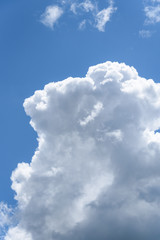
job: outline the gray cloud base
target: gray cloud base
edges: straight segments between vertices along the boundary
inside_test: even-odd
[[[135,69],[124,64],[108,62],[90,67],[85,78],[69,78],[63,81],[49,84],[41,91],[36,91],[33,96],[25,100],[24,107],[26,112],[31,118],[31,124],[37,133],[39,145],[30,164],[20,163],[12,174],[12,187],[15,192],[19,210],[19,222],[17,226],[11,227],[6,235],[5,240],[85,240],[107,240],[133,239],[142,240],[159,239],[160,232],[159,228],[160,214],[160,133],[154,131],[160,128],[160,84],[140,77]]]

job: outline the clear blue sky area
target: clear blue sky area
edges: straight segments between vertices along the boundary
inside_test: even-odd
[[[156,82],[160,82],[160,23],[145,25],[144,2],[140,0],[116,0],[114,5],[117,7],[117,11],[113,14],[110,20],[106,25],[105,32],[101,32],[97,29],[88,24],[83,30],[78,30],[79,16],[75,16],[71,13],[65,14],[58,21],[53,30],[43,25],[40,21],[40,16],[48,5],[58,4],[58,1],[50,0],[0,0],[0,73],[1,89],[0,100],[1,118],[0,131],[1,135],[0,142],[1,149],[0,170],[0,200],[14,205],[13,197],[14,193],[10,189],[11,182],[10,175],[20,161],[30,162],[37,145],[36,138],[36,134],[30,126],[29,119],[26,115],[23,108],[23,103],[24,99],[32,95],[35,90],[43,88],[48,82],[62,80],[70,76],[74,77],[78,76],[81,77],[85,75],[89,66],[110,60],[111,61],[125,62],[127,64],[136,68],[140,76],[147,78],[153,78]],[[144,29],[152,32],[152,36],[144,38],[139,35],[139,31]],[[100,1],[99,8],[107,7],[107,1]]]

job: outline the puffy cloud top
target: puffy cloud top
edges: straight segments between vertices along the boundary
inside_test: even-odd
[[[45,86],[43,90],[36,91],[33,96],[25,100],[24,107],[26,112],[31,118],[31,124],[37,133],[39,144],[30,164],[24,163],[19,164],[12,175],[12,187],[15,192],[18,203],[18,211],[19,221],[18,225],[10,228],[4,240],[79,240],[85,239],[100,240],[111,239],[115,240],[126,239],[150,240],[151,239],[158,240],[160,232],[159,228],[160,214],[159,210],[160,200],[160,134],[158,130],[160,126],[160,85],[151,80],[139,77],[135,69],[124,64],[107,62],[89,68],[87,75],[83,78],[69,78],[59,82],[54,82]]]

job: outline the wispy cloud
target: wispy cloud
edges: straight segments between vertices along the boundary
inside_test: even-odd
[[[84,20],[80,22],[79,27],[80,30],[83,30],[85,28],[86,24],[86,20],[84,18]]]
[[[147,3],[144,9],[145,14],[146,18],[145,23],[148,24],[152,24],[159,23],[160,21],[160,1],[158,0],[152,0],[148,2]]]
[[[11,217],[13,213],[13,209],[7,206],[8,205],[2,202],[0,202],[0,239],[4,239],[3,238],[7,229],[7,227],[11,225]]]
[[[145,29],[139,31],[139,33],[140,37],[145,38],[150,38],[151,37],[153,33],[149,30],[143,30]]]
[[[110,21],[112,15],[116,10],[117,8],[114,7],[114,3],[113,1],[109,1],[109,5],[107,8],[100,10],[99,11],[98,6],[96,2],[94,2],[94,3],[89,0],[86,0],[82,2],[77,4],[78,3],[72,3],[71,6],[71,10],[74,14],[78,14],[79,12],[79,10],[86,12],[91,12],[91,13],[93,20],[94,24],[93,22],[92,24],[90,20],[90,24],[91,24],[95,27],[100,31],[104,32],[105,31],[105,27],[106,23]]]
[[[156,31],[150,30],[152,24],[152,30],[154,25],[160,22],[160,0],[145,0],[144,3],[144,9],[145,18],[144,22],[145,28],[147,27],[148,29],[143,29],[139,31],[139,36],[143,38],[150,38],[153,34]]]
[[[94,10],[96,6],[89,0],[87,0],[85,1],[81,3],[80,2],[80,7],[82,7],[86,12],[93,11]]]
[[[92,3],[91,1],[87,0],[86,1],[81,3],[81,5],[84,9],[86,12],[92,11],[96,8],[95,7]]]
[[[63,13],[62,7],[61,9],[59,6],[53,5],[52,6],[48,6],[45,11],[41,16],[40,21],[46,26],[52,29],[53,29],[55,24],[62,15]]]
[[[111,4],[108,8],[101,10],[103,11],[98,12],[95,19],[97,23],[96,26],[98,30],[104,32],[105,30],[105,26],[108,21],[110,21],[110,19],[112,15],[116,10],[116,8]]]
[[[79,18],[80,23],[78,24],[79,26],[78,28],[82,30],[86,24],[88,22],[88,26],[92,26],[96,28],[100,31],[104,32],[106,23],[110,21],[112,14],[117,10],[114,6],[114,2],[111,0],[108,3],[108,4],[107,8],[106,8],[99,10],[97,1],[89,0],[78,1],[74,1],[70,0],[72,1],[61,1],[58,3],[64,7],[56,6],[48,6],[45,11],[42,15],[41,18],[41,22],[48,27],[53,28],[58,19],[60,18],[63,13],[67,15],[70,12],[74,13],[73,14],[78,16]],[[83,17],[82,19],[80,18]]]
[[[71,3],[70,10],[71,8],[71,10],[74,14],[78,14],[79,11],[82,10],[80,11],[90,12],[94,11],[96,8],[96,4],[89,0],[84,0],[86,1],[76,2]]]
[[[77,3],[72,3],[70,6],[70,10],[75,14],[77,14]]]

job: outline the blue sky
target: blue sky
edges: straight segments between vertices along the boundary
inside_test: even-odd
[[[151,19],[147,21],[146,7],[158,7],[160,3],[152,1],[132,0],[116,0],[112,3],[115,10],[111,15],[109,20],[105,25],[104,32],[95,27],[93,12],[87,12],[77,7],[77,13],[75,14],[69,10],[71,3],[66,4],[59,1],[49,0],[44,1],[40,0],[0,0],[0,65],[1,93],[0,97],[1,109],[1,123],[0,128],[1,136],[0,143],[1,147],[0,188],[0,200],[12,205],[16,203],[13,199],[14,193],[10,187],[11,183],[10,178],[12,172],[16,167],[19,162],[30,162],[35,150],[37,146],[37,135],[29,124],[30,119],[25,113],[23,107],[24,99],[33,95],[34,91],[38,89],[42,89],[48,83],[54,81],[60,81],[70,76],[75,77],[84,77],[89,66],[108,61],[113,61],[122,62],[137,69],[139,75],[147,79],[152,78],[156,82],[160,82],[160,69],[159,65],[160,59],[160,24],[158,18],[159,11],[156,12],[155,20]],[[42,22],[47,6],[58,6],[64,11],[61,17],[53,24],[53,28],[47,26]],[[107,8],[111,3],[105,1],[97,1],[98,11]],[[84,28],[80,30],[79,25],[85,19],[87,19]]]
[[[1,148],[0,189],[0,199],[7,202],[12,203],[13,195],[10,189],[10,176],[12,171],[16,166],[18,162],[25,161],[29,162],[37,145],[36,140],[36,135],[28,123],[29,121],[25,114],[22,106],[25,98],[31,96],[36,89],[42,89],[45,84],[52,81],[56,81],[64,79],[69,76],[84,76],[89,66],[109,60],[112,61],[124,62],[135,67],[141,76],[159,81],[160,72],[159,63],[160,50],[159,46],[160,34],[160,24],[153,24],[145,25],[144,2],[139,0],[131,1],[123,0],[115,1],[115,6],[117,10],[106,25],[104,33],[91,26],[87,26],[84,30],[78,30],[78,25],[83,16],[75,16],[70,13],[66,13],[58,22],[53,30],[44,26],[40,21],[40,17],[47,6],[58,4],[57,1],[8,1],[0,0],[0,26],[1,36],[0,40],[1,82],[1,117]],[[146,29],[153,32],[152,36],[148,38],[143,38],[139,36],[139,30]],[[107,1],[99,2],[100,9],[108,5]]]

